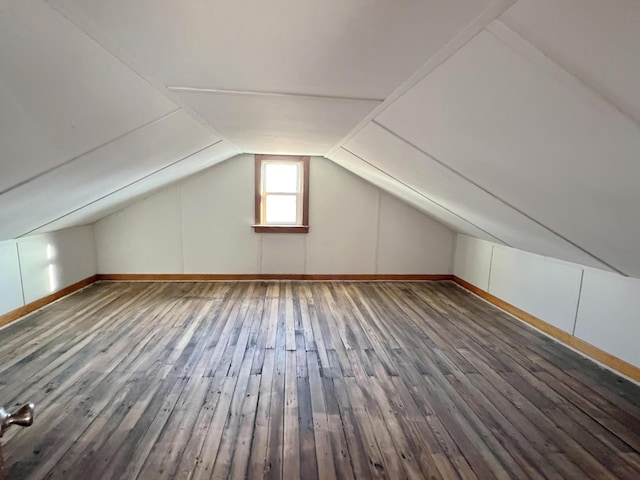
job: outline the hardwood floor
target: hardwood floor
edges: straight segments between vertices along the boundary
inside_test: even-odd
[[[306,480],[340,478],[481,478],[640,478],[640,388],[604,370],[532,330],[450,282],[359,282],[98,283],[0,331],[0,400],[7,408],[30,400],[36,403],[36,422],[28,429],[11,428],[2,440],[7,479],[302,478]]]

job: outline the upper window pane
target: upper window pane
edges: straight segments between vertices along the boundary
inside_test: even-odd
[[[264,164],[264,171],[265,181],[264,188],[265,192],[297,193],[299,190],[299,164],[290,162],[284,163],[269,162]]]

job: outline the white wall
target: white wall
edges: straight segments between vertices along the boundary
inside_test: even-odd
[[[375,187],[350,174],[332,162],[317,160],[312,164],[310,194],[310,222],[311,228],[307,243],[307,251],[306,268],[308,273],[329,274],[333,273],[337,274],[356,273],[371,274],[376,273],[376,259],[379,216],[379,199],[380,191]]]
[[[98,222],[95,229],[96,248],[98,254],[98,270],[102,273],[101,265],[106,264],[111,266],[112,271],[125,271],[131,273],[178,273],[183,271],[180,224],[181,220],[180,207],[180,190],[176,187],[170,187],[149,198],[145,199]]]
[[[385,193],[381,193],[380,198],[379,234],[377,264],[377,272],[388,274],[417,274],[424,273],[425,269],[431,272],[450,273],[452,269],[453,253],[453,240],[450,236],[450,231],[441,224],[417,210],[408,206],[405,202]]]
[[[486,291],[489,291],[489,282],[494,243],[463,235],[457,235],[454,263],[454,274],[459,277]]]
[[[92,226],[83,226],[45,234],[29,236],[14,240],[0,241],[0,315],[8,312],[62,289],[97,273],[97,266]]]
[[[425,215],[348,172],[334,163],[321,157],[312,157],[310,169],[310,230],[308,234],[256,234],[251,227],[254,221],[254,158],[250,155],[240,155],[99,221],[94,225],[99,273],[207,273],[230,274],[270,273],[293,274],[360,274],[393,273],[444,274],[451,272],[454,233]]]
[[[573,332],[580,289],[582,270],[578,265],[558,262],[551,259],[505,247],[494,246],[489,283],[489,292],[496,296],[569,333]]]
[[[24,305],[24,299],[22,291],[22,285],[17,243],[14,239],[0,242],[0,315],[20,307]]]
[[[177,231],[182,232],[183,244],[184,271],[190,273],[253,273],[258,272],[260,236],[254,234],[250,227],[254,222],[254,194],[253,187],[254,164],[252,156],[241,156],[198,174],[178,187],[182,198],[182,226],[176,226]],[[115,271],[111,265],[105,265],[105,273]],[[98,238],[100,235],[100,223],[97,223]]]
[[[454,268],[455,275],[523,310],[623,360],[640,367],[640,350],[637,345],[637,340],[640,336],[640,280],[627,277],[510,248],[462,235],[457,235]]]
[[[640,279],[628,278],[606,272],[586,269],[584,273],[581,296],[576,325],[575,335],[580,338],[636,366],[640,366],[640,349],[637,342],[640,337]]]

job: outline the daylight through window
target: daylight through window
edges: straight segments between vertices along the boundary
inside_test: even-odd
[[[309,157],[256,155],[256,223],[254,227],[256,231],[265,232],[296,233],[306,233],[308,229],[308,194],[309,172]]]

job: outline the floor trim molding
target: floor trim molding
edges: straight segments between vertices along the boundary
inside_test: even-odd
[[[640,368],[633,365],[570,334],[538,318],[460,278],[453,275],[453,280],[459,285],[480,297],[497,307],[509,313],[524,322],[532,326],[589,357],[603,364],[617,372],[634,380],[640,382]]]
[[[93,275],[66,287],[51,294],[36,300],[16,309],[4,314],[0,315],[0,328],[31,313],[42,308],[55,301],[87,286],[97,281],[98,279],[98,275]]]
[[[321,281],[433,281],[452,280],[454,275],[448,274],[98,274],[98,281],[235,281],[258,280],[298,280]]]

